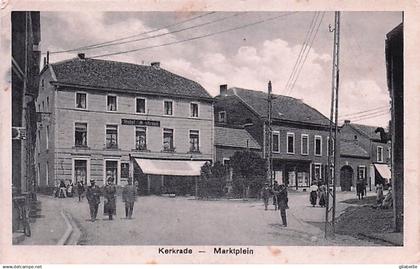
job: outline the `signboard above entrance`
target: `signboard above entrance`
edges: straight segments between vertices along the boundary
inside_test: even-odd
[[[145,120],[131,119],[121,119],[121,124],[124,125],[136,125],[147,126],[160,127],[160,121]]]

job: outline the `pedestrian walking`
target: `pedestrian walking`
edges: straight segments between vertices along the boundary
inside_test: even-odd
[[[77,182],[77,190],[79,201],[79,203],[82,199],[83,201],[83,194],[84,196],[85,189],[83,181],[82,182],[81,180]]]
[[[286,185],[282,184],[279,186],[279,190],[277,195],[278,207],[279,211],[280,209],[280,213],[282,221],[284,227],[287,227],[287,222],[286,209],[288,209],[288,197]]]
[[[266,211],[268,208],[269,199],[271,195],[269,185],[268,183],[265,183],[261,191],[261,196],[263,200],[265,208]]]
[[[363,182],[361,180],[357,180],[356,183],[356,190],[357,196],[359,200],[362,199],[363,199]]]
[[[74,187],[73,182],[69,182],[69,183],[66,188],[67,196],[68,197],[73,197],[74,193]]]
[[[318,191],[318,187],[316,183],[314,182],[316,181],[314,181],[311,186],[310,189],[310,202],[314,208],[317,202]]]
[[[104,198],[106,199],[104,203],[104,215],[108,215],[109,219],[109,220],[113,220],[113,215],[116,215],[116,195],[115,197],[116,192],[116,188],[113,183],[114,181],[112,177],[108,177],[107,184],[104,188]]]
[[[59,193],[58,197],[61,198],[66,198],[67,196],[67,190],[65,182],[62,180],[61,179],[59,186]]]
[[[132,219],[133,210],[135,201],[137,200],[137,191],[136,186],[132,184],[132,180],[133,179],[129,178],[128,183],[124,188],[122,193],[122,197],[123,201],[125,204],[125,210],[126,218],[128,219]]]
[[[96,220],[97,215],[98,211],[98,207],[100,203],[100,199],[101,191],[99,187],[95,184],[95,180],[91,180],[90,182],[90,186],[87,187],[86,196],[89,205],[91,220],[92,222]]]
[[[325,185],[321,185],[319,188],[318,192],[319,196],[319,204],[321,207],[325,207],[326,205],[326,187]]]

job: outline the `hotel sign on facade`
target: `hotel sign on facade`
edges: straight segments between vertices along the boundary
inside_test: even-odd
[[[160,121],[147,120],[131,119],[121,119],[121,124],[124,125],[134,125],[147,126],[156,127],[160,127]]]

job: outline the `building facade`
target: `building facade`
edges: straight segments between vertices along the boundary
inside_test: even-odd
[[[221,85],[220,94],[215,97],[215,122],[217,126],[245,128],[261,147],[261,153],[263,157],[268,159],[271,150],[273,178],[280,183],[284,183],[293,188],[300,189],[308,188],[313,181],[321,183],[326,181],[328,166],[328,150],[329,120],[318,111],[297,99],[285,96],[273,95],[271,132],[269,131],[267,101],[269,95],[263,92],[238,88],[227,89],[227,85]],[[269,139],[270,132],[272,137]]]
[[[44,185],[53,185],[56,180],[67,180],[73,182],[81,180],[88,184],[90,179],[94,179],[101,185],[110,177],[116,185],[124,185],[130,176],[137,182],[142,193],[159,193],[166,192],[191,193],[195,178],[200,175],[200,170],[205,161],[213,161],[213,112],[212,99],[202,86],[197,83],[164,70],[157,62],[149,66],[90,59],[79,54],[79,58],[47,65],[41,73],[40,93],[37,102],[37,109],[47,115],[39,124],[37,145],[38,151],[38,175]]]
[[[390,183],[390,170],[389,166],[391,158],[391,146],[388,142],[383,140],[380,134],[379,127],[351,123],[350,121],[346,120],[340,130],[340,158],[339,169],[340,167],[339,185],[343,191],[349,191],[355,188],[357,179],[363,181],[369,190],[374,190],[374,186],[378,184],[386,185]]]

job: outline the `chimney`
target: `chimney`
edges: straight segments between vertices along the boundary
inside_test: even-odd
[[[349,120],[345,120],[344,123],[346,124],[350,124],[351,121]]]
[[[152,62],[151,65],[153,67],[156,69],[160,69],[160,62]]]
[[[220,85],[220,96],[226,96],[227,94],[227,84],[224,84]]]
[[[85,58],[85,53],[78,53],[77,55],[79,59],[84,60]]]

